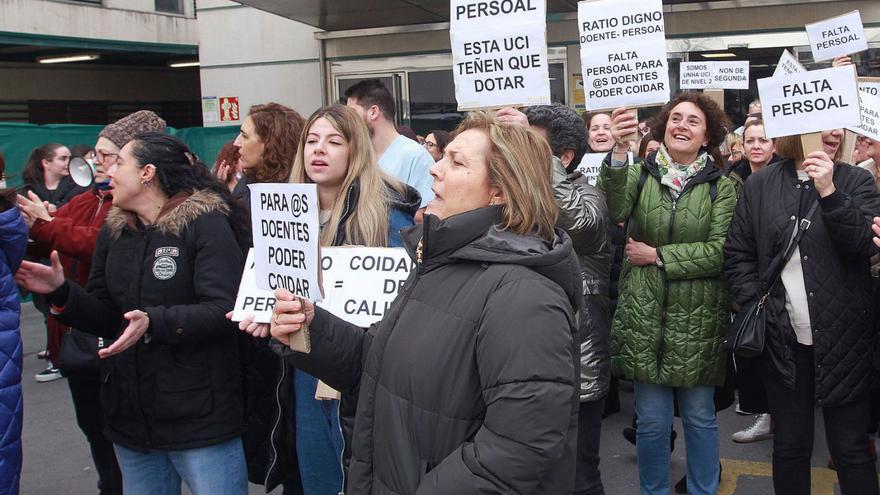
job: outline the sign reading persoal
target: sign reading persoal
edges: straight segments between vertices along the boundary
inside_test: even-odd
[[[322,300],[318,284],[318,254],[319,232],[317,192],[315,184],[251,184],[251,213],[257,286],[264,290],[272,290],[282,287],[297,295],[315,301]]]
[[[867,50],[868,46],[859,12],[856,10],[845,14],[805,26],[813,55],[814,61],[822,61]]]
[[[781,77],[758,79],[759,94],[762,104],[765,133],[768,138],[817,132],[825,130],[860,125],[858,89],[852,68],[847,66],[812,71]]]
[[[546,30],[546,0],[453,0],[450,4],[451,18],[450,35],[453,57],[453,71],[459,110],[469,110],[500,107],[512,105],[550,104],[550,89],[547,59]]]
[[[749,61],[730,61],[728,62],[682,62],[680,66],[680,89],[749,89]]]
[[[644,0],[637,2],[624,2],[617,0],[589,0],[578,3],[578,20],[582,67],[586,97],[586,109],[590,111],[611,109],[623,106],[635,107],[662,104],[669,101],[670,89],[667,63],[663,9],[661,0]]]

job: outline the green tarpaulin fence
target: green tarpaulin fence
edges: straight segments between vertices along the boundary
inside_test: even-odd
[[[60,124],[41,125],[0,122],[0,150],[5,158],[8,185],[16,187],[21,185],[21,172],[29,154],[35,148],[47,143],[56,142],[69,146],[83,144],[93,147],[103,126],[95,125]],[[182,139],[207,165],[212,166],[214,159],[222,146],[226,143],[234,140],[239,130],[239,126],[223,126],[225,127],[193,128],[176,129],[169,127],[167,132]]]

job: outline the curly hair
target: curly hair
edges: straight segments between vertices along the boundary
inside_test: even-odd
[[[720,106],[712,99],[700,93],[692,92],[682,92],[664,106],[658,115],[654,117],[651,135],[654,140],[663,143],[669,118],[674,108],[681,103],[692,103],[702,111],[705,117],[707,146],[700,149],[706,151],[713,159],[716,167],[723,168],[724,162],[720,153],[719,147],[725,140],[728,131],[732,126],[730,121]]]
[[[528,119],[530,124],[546,129],[551,149],[554,155],[558,157],[567,150],[571,150],[575,153],[569,167],[574,168],[579,164],[587,150],[587,140],[588,136],[586,128],[577,112],[567,106],[558,103],[550,105],[542,105],[527,107],[524,112]]]
[[[235,146],[233,141],[225,144],[218,153],[215,159],[212,172],[216,175],[221,165],[222,164],[231,166],[233,171],[236,170],[236,164],[240,157],[240,153],[239,148]],[[226,183],[230,183],[235,177],[235,173],[227,173]]]
[[[257,136],[265,145],[260,164],[252,174],[255,181],[263,183],[282,183],[288,180],[304,126],[304,119],[297,111],[276,102],[251,106],[248,116],[252,119]]]

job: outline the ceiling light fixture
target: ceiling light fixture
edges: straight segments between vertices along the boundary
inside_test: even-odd
[[[177,68],[196,67],[200,66],[200,62],[198,61],[190,61],[186,62],[181,62],[169,63],[170,68]]]
[[[41,57],[37,59],[38,62],[44,64],[63,63],[87,61],[95,60],[99,58],[99,55],[95,54],[82,54],[80,55],[57,56],[49,57]]]
[[[734,53],[726,52],[721,52],[719,53],[700,53],[701,57],[710,59],[717,58],[736,58],[736,55]]]

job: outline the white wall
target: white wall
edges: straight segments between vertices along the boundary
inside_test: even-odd
[[[300,112],[305,118],[321,105],[321,90],[318,57],[318,42],[314,37],[315,28],[281,17],[225,0],[197,0],[198,26],[200,35],[201,91],[203,97],[239,97],[242,119],[250,106],[271,101],[286,105]],[[230,125],[230,123],[206,124],[207,125]]]
[[[126,41],[191,45],[198,45],[198,32],[190,0],[184,0],[190,17],[155,13],[153,0],[105,0],[107,7],[47,0],[0,0],[0,31],[42,35],[65,36],[90,39],[122,40]]]

